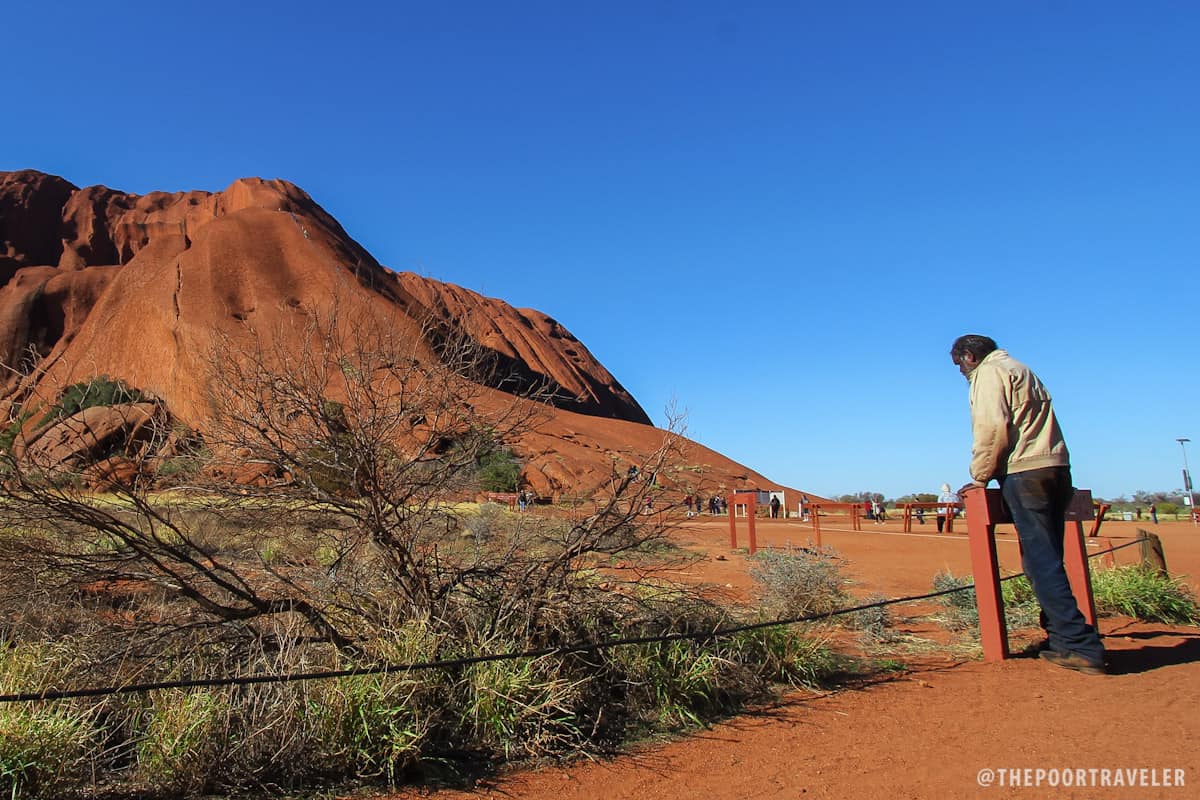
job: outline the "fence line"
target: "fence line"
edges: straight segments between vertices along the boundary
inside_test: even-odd
[[[389,664],[313,672],[220,677],[203,679],[189,679],[54,691],[13,693],[0,695],[0,704],[56,700],[129,694],[167,689],[202,688],[295,682],[438,669],[448,669],[498,661],[592,652],[631,645],[720,638],[744,632],[826,619],[876,608],[931,599],[976,588],[971,584],[922,594],[889,599],[813,614],[719,628],[704,632],[678,633],[633,637],[520,651],[405,664]],[[1139,544],[1146,538],[1140,537],[1132,541],[1090,554],[1089,559]],[[1006,581],[1024,577],[1023,572],[1001,578]]]

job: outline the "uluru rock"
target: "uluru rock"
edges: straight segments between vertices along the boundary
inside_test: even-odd
[[[616,467],[642,459],[663,441],[640,405],[567,328],[553,317],[411,273],[395,273],[382,266],[303,190],[284,180],[240,179],[221,192],[196,191],[135,195],[100,186],[80,188],[59,177],[28,170],[0,174],[0,362],[13,369],[0,377],[0,398],[11,413],[52,402],[59,389],[104,374],[120,380],[164,405],[173,418],[193,426],[206,416],[215,345],[246,348],[321,315],[339,313],[353,320],[371,318],[411,342],[414,359],[440,359],[446,337],[463,334],[490,356],[488,374],[467,376],[498,393],[544,389],[556,409],[541,426],[513,444],[539,494],[586,490],[606,483]],[[693,458],[718,485],[771,485],[764,478],[712,451],[694,445]],[[77,459],[86,450],[85,443],[71,443],[68,427],[45,432],[36,452]],[[119,423],[91,409],[87,425]]]
[[[349,303],[365,303],[418,335],[428,319],[452,321],[496,357],[499,371],[513,391],[540,384],[551,387],[554,404],[577,411],[646,423],[646,413],[575,337],[550,317],[412,274],[397,274],[383,268],[301,189],[283,180],[241,179],[222,192],[189,192],[130,195],[102,187],[77,188],[60,178],[25,171],[0,174],[0,230],[9,274],[0,293],[0,357],[6,365],[18,363],[32,346],[41,357],[62,356],[56,377],[68,383],[98,373],[117,374],[160,397],[184,419],[198,414],[204,368],[196,360],[210,351],[213,333],[237,336],[247,322],[262,330],[297,309],[321,307],[339,294]]]

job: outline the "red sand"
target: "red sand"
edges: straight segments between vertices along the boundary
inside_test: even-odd
[[[920,658],[905,675],[823,695],[796,691],[777,704],[674,742],[644,746],[616,759],[514,773],[470,792],[412,790],[392,797],[449,800],[488,797],[588,800],[630,798],[818,798],[866,800],[881,798],[1084,798],[1102,800],[1200,798],[1200,720],[1200,629],[1105,618],[1100,621],[1113,675],[1093,678],[1025,658],[990,664],[939,653]],[[875,527],[869,521],[861,533],[823,529],[823,540],[847,559],[856,594],[908,595],[930,591],[932,575],[940,569],[970,573],[965,535],[933,535],[931,522],[910,535],[900,533],[898,521]],[[1186,786],[1082,787],[980,786],[977,777],[982,769],[1182,769]],[[744,554],[730,554],[726,521],[703,520],[680,533],[680,540],[706,552],[708,559],[692,569],[693,577],[726,584],[742,593],[750,587]],[[1169,568],[1196,587],[1200,578],[1200,530],[1183,521],[1160,524],[1109,522],[1100,531],[1116,545],[1133,539],[1139,526],[1161,535]],[[810,529],[795,522],[761,521],[757,529],[760,546],[807,543]],[[1018,568],[1012,534],[998,536],[1003,565]],[[1137,561],[1136,546],[1116,553],[1118,564]]]

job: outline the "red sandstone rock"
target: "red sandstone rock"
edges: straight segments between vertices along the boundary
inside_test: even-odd
[[[495,355],[496,374],[478,377],[484,384],[509,389],[548,385],[559,409],[514,447],[527,462],[526,479],[540,497],[591,491],[611,483],[614,468],[640,462],[661,444],[662,434],[616,379],[556,320],[535,310],[519,309],[456,286],[383,268],[301,189],[283,180],[241,179],[216,194],[202,191],[132,195],[99,186],[80,189],[60,178],[32,171],[0,173],[0,363],[23,370],[36,361],[42,371],[24,378],[13,372],[0,377],[0,398],[8,406],[56,397],[54,389],[106,374],[161,400],[176,418],[193,425],[205,418],[214,341],[221,337],[243,348],[335,306],[351,319],[372,319],[414,342],[416,358],[438,358],[429,321],[454,325]],[[770,485],[764,478],[709,450],[692,444],[692,456],[713,485]],[[37,453],[77,459],[96,451],[87,441],[71,442],[71,428],[62,426],[43,434]],[[103,412],[89,410],[88,421],[117,424]],[[269,479],[264,474],[237,476],[251,482]],[[495,391],[490,403],[512,401]],[[684,489],[692,478],[682,474],[676,483]]]
[[[151,401],[110,406],[95,406],[84,409],[67,418],[50,423],[39,431],[30,432],[27,438],[18,440],[17,452],[37,463],[60,463],[83,464],[96,461],[101,455],[115,448],[128,452],[137,450],[150,432],[148,427],[163,420],[162,409]]]
[[[122,456],[114,456],[102,460],[90,466],[83,471],[82,477],[86,486],[93,491],[105,491],[123,487],[131,487],[140,475],[141,470],[137,462]]]

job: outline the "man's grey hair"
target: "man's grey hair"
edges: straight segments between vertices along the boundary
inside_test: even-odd
[[[953,343],[950,353],[953,360],[957,363],[963,355],[969,353],[979,362],[990,353],[998,348],[996,342],[989,337],[976,334],[968,334],[958,337]]]

